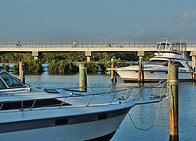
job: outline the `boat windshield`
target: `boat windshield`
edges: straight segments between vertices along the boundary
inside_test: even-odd
[[[152,60],[147,64],[152,65],[158,65],[167,66],[168,65],[168,61],[166,60]]]
[[[1,74],[0,72],[0,89],[10,88],[14,88],[23,87],[25,86],[19,82],[19,81],[12,77],[7,73],[6,72],[2,72]]]
[[[152,60],[147,64],[152,65],[157,65],[168,66],[168,61],[166,60]],[[181,65],[183,64],[177,61],[171,61],[171,63],[177,65],[175,66],[185,68],[184,65]]]

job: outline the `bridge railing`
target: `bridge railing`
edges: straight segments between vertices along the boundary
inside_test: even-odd
[[[21,41],[15,40],[0,40],[0,47],[22,47],[43,48],[47,48],[64,47],[74,47],[73,42],[74,44],[74,40],[19,40]],[[156,45],[158,41],[154,40],[155,41],[149,40],[110,40],[109,42],[111,42],[111,47],[149,47],[156,47]],[[76,47],[92,48],[101,47],[110,47],[108,44],[108,41],[109,40],[77,40],[77,43]],[[188,47],[196,46],[196,40],[185,40],[184,42],[186,43]],[[176,40],[174,41],[170,41],[173,42],[181,42]],[[20,43],[20,45],[17,44]]]
[[[154,46],[155,48],[156,44],[156,41],[147,41],[123,40],[113,40],[109,41],[105,40],[78,40],[77,43],[76,47],[87,47],[91,48],[102,47],[137,47]],[[23,40],[19,41],[15,40],[10,40],[6,41],[0,40],[0,47],[35,47],[33,48],[42,47],[40,48],[45,47],[43,48],[50,47],[54,47],[52,48],[59,47],[74,47],[73,42],[75,41],[71,40]],[[111,42],[111,46],[108,45],[108,42]],[[17,44],[20,43],[20,45]]]

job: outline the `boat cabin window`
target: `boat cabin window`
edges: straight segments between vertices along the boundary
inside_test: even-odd
[[[18,101],[14,102],[0,103],[1,108],[0,110],[6,110],[21,109],[23,106],[23,109],[28,108],[34,108],[47,107],[51,107],[60,106],[71,105],[69,104],[56,99],[44,99],[42,100],[35,100],[23,101],[23,104],[20,100],[20,102]]]
[[[170,63],[175,64],[178,66],[176,67],[183,67],[184,69],[184,66],[179,62],[173,61]]]
[[[6,72],[2,72],[1,74],[0,72],[0,76],[5,83],[6,83],[8,87],[14,88],[19,87],[24,87],[21,83],[16,80],[7,73]],[[0,88],[5,88],[3,86],[1,87]]]
[[[152,65],[158,65],[167,66],[168,65],[168,61],[166,60],[152,60],[147,64]]]
[[[147,64],[153,65],[157,65],[168,66],[168,61],[166,60],[153,60],[151,61]],[[172,64],[176,64],[178,66],[176,67],[181,67],[186,68],[179,62],[175,61],[171,61]]]
[[[8,88],[6,86],[0,78],[0,89],[3,89]]]

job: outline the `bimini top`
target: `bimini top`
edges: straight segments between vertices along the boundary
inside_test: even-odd
[[[20,88],[25,88],[26,86],[17,79],[17,78],[10,74],[1,67],[0,68],[0,91],[4,89],[5,91],[5,89]]]

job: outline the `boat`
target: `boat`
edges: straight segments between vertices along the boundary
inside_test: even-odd
[[[179,69],[179,80],[182,81],[191,81],[193,72],[189,67],[189,61],[186,57],[186,44],[184,43],[174,43],[166,41],[162,42],[158,42],[157,45],[157,51],[158,52],[154,53],[154,57],[150,59],[149,63],[144,64],[142,68],[143,72],[144,83],[145,82],[157,82],[163,80],[167,80],[168,76],[168,60],[171,60],[171,63],[177,65]],[[117,68],[113,68],[125,82],[138,82],[139,65],[132,65],[134,66],[129,66]]]
[[[20,82],[18,78],[4,70],[3,68],[0,68],[0,140],[13,140],[22,141],[26,140],[30,141],[32,140],[41,141],[45,140],[49,141],[62,140],[71,140],[75,141],[80,140],[110,140],[119,127],[124,118],[128,112],[136,103],[133,101],[125,99],[116,99],[110,96],[109,97],[105,96],[105,93],[92,93],[84,92],[62,88],[54,89],[34,88]]]

